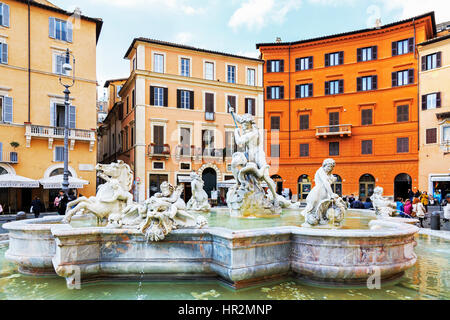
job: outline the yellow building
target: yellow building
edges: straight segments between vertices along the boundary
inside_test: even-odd
[[[428,192],[432,195],[436,190],[440,190],[443,198],[450,190],[450,81],[450,33],[440,33],[445,35],[443,35],[419,44],[418,48],[420,57],[419,60],[421,64],[419,76],[419,93],[421,100],[421,109],[419,113],[419,190]]]
[[[32,197],[39,196],[44,203],[47,210],[52,208],[53,199],[60,187],[60,175],[63,171],[63,148],[64,102],[63,87],[59,82],[59,76],[66,84],[72,80],[72,72],[65,72],[62,67],[64,61],[62,55],[68,48],[76,59],[75,70],[75,84],[70,89],[70,103],[69,170],[72,177],[71,188],[81,188],[79,192],[86,196],[95,195],[96,131],[96,46],[102,25],[102,20],[83,16],[78,9],[73,12],[68,12],[46,1],[0,0],[0,43],[2,59],[0,65],[0,144],[1,150],[0,173],[8,175],[0,175],[0,201],[6,212],[14,212],[18,210],[29,210]]]
[[[135,196],[139,201],[149,197],[159,190],[159,186],[164,180],[174,184],[185,183],[185,201],[190,198],[189,173],[196,170],[205,182],[205,189],[210,196],[213,189],[217,190],[229,180],[233,178],[231,171],[231,155],[236,148],[233,137],[235,125],[226,105],[230,104],[238,114],[252,113],[259,128],[263,128],[263,113],[262,60],[196,48],[188,46],[143,38],[136,38],[132,42],[125,56],[130,62],[131,74],[119,92],[122,99],[122,133],[121,152],[119,158],[130,164],[135,174]]]

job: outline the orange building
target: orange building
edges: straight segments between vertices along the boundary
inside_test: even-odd
[[[355,194],[364,198],[370,195],[376,185],[384,188],[385,195],[406,196],[407,189],[418,185],[418,57],[415,45],[436,36],[434,11],[420,16],[378,27],[301,41],[256,44],[265,61],[264,76],[265,98],[265,121],[267,153],[272,164],[271,173],[278,184],[278,189],[288,188],[301,199],[305,199],[311,188],[315,172],[325,158],[334,158],[337,164],[334,172],[338,177],[337,183],[333,186],[338,194]]]

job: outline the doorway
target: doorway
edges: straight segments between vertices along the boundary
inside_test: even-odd
[[[397,175],[394,180],[394,198],[400,197],[403,199],[407,199],[408,197],[408,190],[413,188],[412,187],[412,180],[411,178],[408,174],[402,173],[398,175]]]
[[[365,198],[370,197],[373,193],[373,192],[375,185],[375,178],[370,174],[365,174],[360,177],[359,182],[359,196],[364,202]]]
[[[342,196],[342,178],[338,175],[334,174],[334,175],[336,178],[336,180],[331,186],[334,193],[340,196]]]
[[[282,194],[283,188],[283,179],[278,175],[275,175],[271,176],[271,178],[276,184],[276,193],[280,195]]]
[[[150,174],[149,181],[149,197],[150,197],[159,192],[161,192],[160,187],[161,183],[165,181],[168,181],[168,175],[160,174]]]
[[[204,169],[202,174],[202,178],[204,182],[204,189],[208,195],[208,198],[211,198],[211,191],[217,189],[217,174],[215,170],[211,168],[208,168]]]
[[[304,174],[298,178],[298,190],[299,200],[305,200],[311,190],[311,181],[308,175]]]

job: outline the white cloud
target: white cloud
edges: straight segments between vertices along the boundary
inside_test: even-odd
[[[176,43],[185,44],[187,44],[191,42],[193,38],[193,34],[189,32],[179,32],[175,37],[175,39]]]
[[[101,3],[105,3],[107,5],[111,5],[119,7],[124,7],[133,8],[137,7],[144,8],[157,8],[161,6],[164,6],[172,10],[178,10],[188,15],[201,14],[206,12],[205,8],[195,8],[191,6],[186,4],[187,0],[93,0],[93,2]]]
[[[287,13],[292,10],[297,10],[300,6],[303,0],[277,0],[275,3],[275,0],[247,0],[235,11],[228,22],[228,26],[232,28],[236,31],[242,26],[247,27],[248,30],[259,30],[266,25],[267,22],[273,22],[282,23]]]
[[[376,1],[381,2],[385,9],[389,11],[398,10],[398,8],[401,12],[399,18],[403,19],[408,18],[432,11],[434,11],[436,16],[436,22],[438,23],[448,21],[450,20],[450,0],[435,0],[431,1],[417,0],[378,0]]]
[[[331,6],[346,5],[353,4],[357,1],[355,0],[308,0],[309,3],[320,5]]]
[[[242,56],[253,58],[259,58],[260,52],[257,50],[253,50],[255,51],[239,51],[235,54]]]

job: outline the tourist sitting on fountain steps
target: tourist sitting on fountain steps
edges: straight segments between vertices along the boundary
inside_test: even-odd
[[[365,208],[361,198],[358,198],[358,199],[352,202],[351,204],[351,208],[356,209],[363,209]]]
[[[373,206],[372,202],[370,198],[366,198],[365,202],[363,203],[364,207],[364,209],[369,209],[373,208]]]

